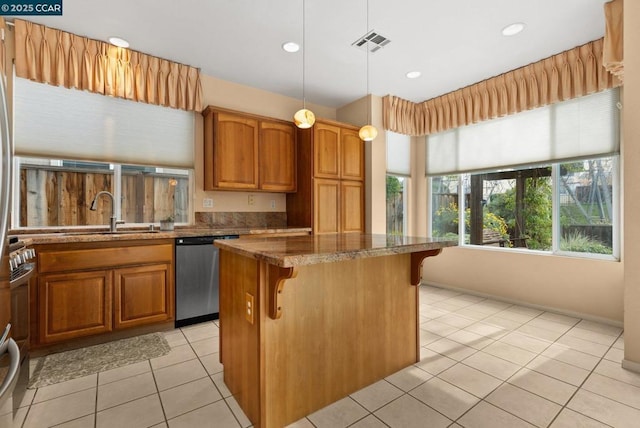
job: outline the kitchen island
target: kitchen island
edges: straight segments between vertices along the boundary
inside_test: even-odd
[[[418,361],[419,357],[418,296],[422,262],[426,257],[438,255],[444,247],[456,245],[455,241],[385,235],[337,234],[264,239],[260,238],[215,242],[220,251],[220,356],[224,369],[224,381],[255,427],[283,427],[327,405]]]

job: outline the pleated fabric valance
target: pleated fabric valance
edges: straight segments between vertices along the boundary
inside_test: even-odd
[[[119,48],[109,44],[30,22],[16,19],[15,28],[16,57],[15,62],[17,76],[28,79],[57,86],[63,86],[121,98],[190,111],[202,111],[202,91],[199,69],[127,49]]]
[[[613,0],[604,4],[605,20],[605,30],[603,54],[603,64],[606,69],[617,77],[622,81],[624,73],[623,56],[623,0]]]
[[[2,32],[3,36],[0,41],[0,69],[4,73],[6,73],[6,53],[7,55],[5,44],[6,22],[3,17],[0,17],[0,31]]]
[[[483,121],[578,97],[620,85],[620,80],[607,71],[602,64],[603,39],[599,39],[539,61],[421,103],[416,103],[390,95],[383,97],[383,125],[384,129],[399,133],[417,136],[440,132],[453,128]]]

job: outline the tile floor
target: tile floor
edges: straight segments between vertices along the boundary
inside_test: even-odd
[[[620,328],[433,287],[421,286],[421,361],[300,420],[293,427],[487,427],[637,427],[640,419],[640,375],[621,369],[623,338]],[[222,381],[222,367],[218,361],[218,325],[210,322],[165,333],[173,350],[166,356],[31,391],[19,412],[23,427],[127,427],[249,427],[249,423]]]

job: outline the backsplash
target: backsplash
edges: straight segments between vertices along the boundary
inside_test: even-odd
[[[195,225],[199,227],[220,228],[249,227],[281,228],[287,226],[287,219],[286,212],[195,212]]]

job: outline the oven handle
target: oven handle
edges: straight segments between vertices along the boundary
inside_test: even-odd
[[[0,355],[8,351],[10,355],[10,365],[8,373],[0,387],[0,399],[6,395],[7,391],[11,392],[14,388],[18,380],[18,376],[17,375],[19,371],[20,361],[20,351],[16,342],[10,337],[0,348]]]
[[[12,290],[18,287],[27,285],[28,281],[35,272],[35,263],[25,263],[24,265],[26,268],[22,275],[10,281],[10,289]]]

